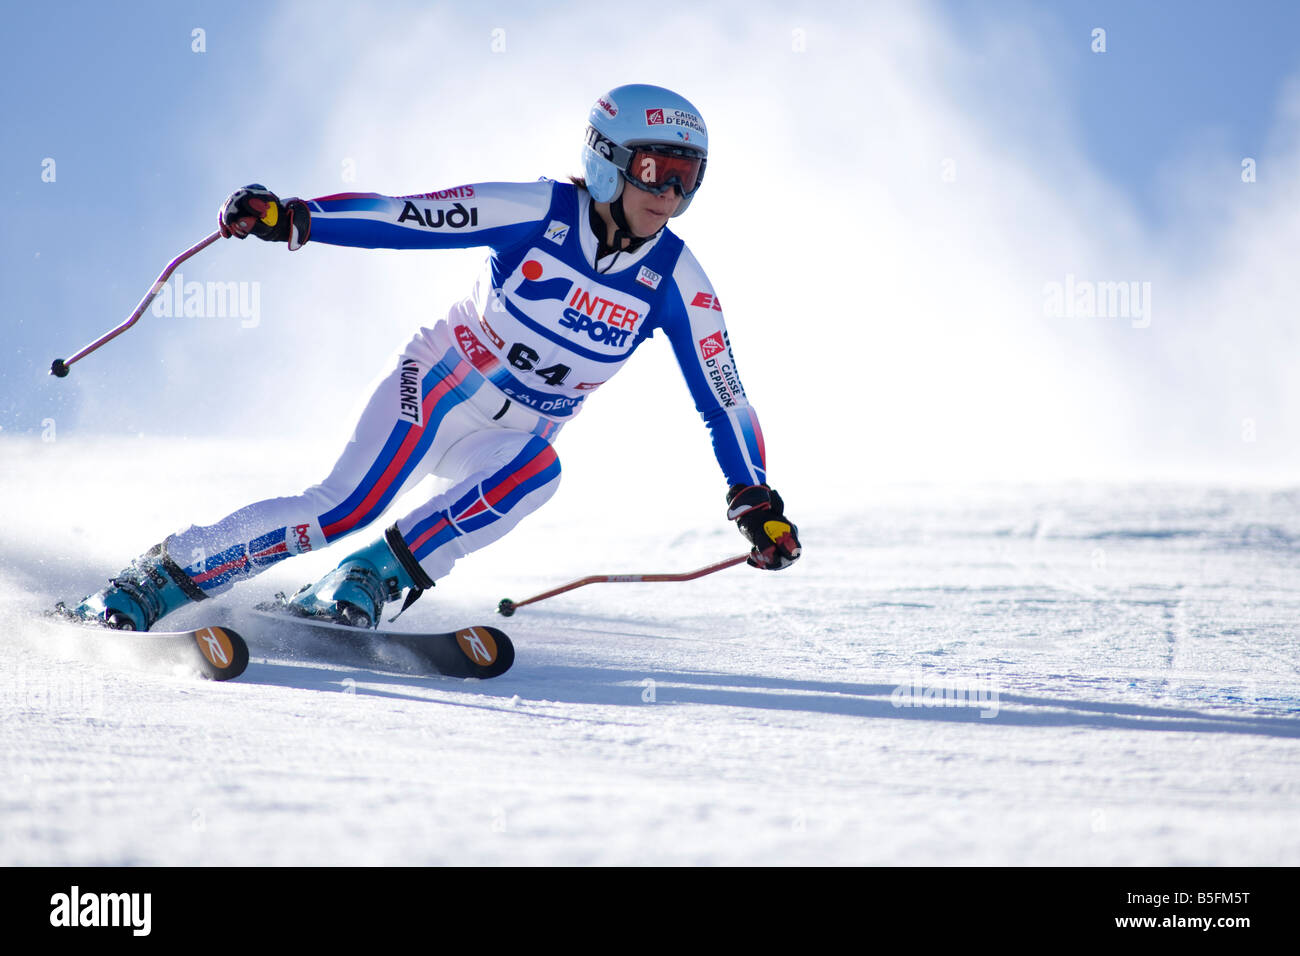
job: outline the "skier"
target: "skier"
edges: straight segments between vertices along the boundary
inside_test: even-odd
[[[719,301],[698,263],[666,223],[688,209],[704,177],[709,140],[698,110],[681,96],[656,86],[627,84],[599,98],[591,110],[582,157],[584,176],[568,182],[480,183],[411,196],[346,193],[309,200],[280,199],[259,184],[238,189],[220,207],[221,234],[287,243],[291,251],[311,242],[369,248],[440,249],[488,246],[492,252],[471,296],[452,305],[446,318],[419,330],[391,362],[360,417],[353,438],[326,479],[302,494],[250,504],[211,526],[191,526],[153,547],[71,612],[80,619],[143,632],[179,606],[213,596],[291,556],[320,549],[375,522],[397,496],[430,473],[453,480],[453,487],[412,511],[286,604],[293,613],[361,627],[377,627],[384,604],[408,594],[402,609],[449,572],[455,560],[500,538],[554,494],[561,473],[553,442],[563,426],[656,329],[665,331],[698,409],[712,435],[714,450],[728,485],[727,516],[753,545],[748,563],[762,569],[784,569],[801,555],[796,526],[785,517],[781,497],[767,485],[763,438],[736,371]]]

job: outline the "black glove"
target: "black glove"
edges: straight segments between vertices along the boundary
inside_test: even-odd
[[[219,230],[224,238],[233,236],[242,239],[251,234],[266,241],[287,242],[291,251],[298,249],[308,241],[310,230],[310,213],[305,202],[295,198],[281,200],[260,184],[252,184],[235,191],[224,201],[219,214]]]
[[[783,502],[779,494],[766,485],[746,486],[738,484],[732,486],[727,493],[728,519],[735,520],[742,533],[754,547],[747,563],[758,568],[777,570],[790,566],[801,555],[801,547],[797,537],[797,527],[784,516]]]

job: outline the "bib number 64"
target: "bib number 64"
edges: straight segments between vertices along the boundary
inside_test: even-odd
[[[558,364],[539,369],[535,366],[540,360],[540,355],[533,349],[522,343],[515,343],[508,352],[507,358],[512,367],[520,371],[531,372],[541,377],[549,385],[555,387],[562,385],[571,372],[571,368],[562,364]]]

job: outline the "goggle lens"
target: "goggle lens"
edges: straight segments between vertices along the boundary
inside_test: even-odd
[[[679,187],[683,196],[690,196],[698,186],[702,164],[701,156],[684,153],[666,152],[649,148],[633,148],[633,154],[625,175],[638,186],[651,192],[660,193],[675,185]]]

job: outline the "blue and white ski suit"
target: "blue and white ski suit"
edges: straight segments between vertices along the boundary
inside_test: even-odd
[[[376,521],[396,497],[431,473],[451,480],[453,486],[395,522],[404,541],[433,581],[446,575],[456,559],[501,537],[555,493],[561,469],[552,443],[562,427],[655,330],[666,333],[699,412],[711,432],[715,454],[728,485],[766,482],[763,436],[738,376],[718,299],[695,257],[667,228],[633,252],[611,253],[597,262],[598,241],[590,226],[588,192],[568,183],[543,180],[533,183],[482,183],[405,197],[350,193],[312,199],[310,242],[370,248],[445,249],[487,246],[491,251],[471,296],[452,305],[446,318],[420,330],[394,357],[362,413],[354,435],[327,479],[299,495],[257,502],[210,526],[187,529],[167,539],[168,552],[202,590],[212,595],[286,558],[323,547]]]

